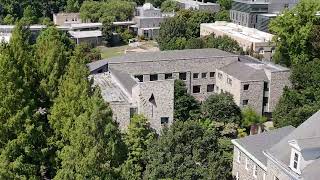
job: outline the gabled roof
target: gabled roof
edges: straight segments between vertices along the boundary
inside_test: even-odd
[[[279,142],[266,151],[273,156],[273,157],[287,166],[289,166],[290,162],[291,148],[289,145],[289,141],[296,140],[301,149],[306,148],[320,148],[320,128],[319,130],[320,124],[320,111],[319,111],[313,115],[293,131]],[[317,166],[318,172],[313,168],[316,168],[314,164],[315,163],[319,165],[319,156],[318,159],[314,159],[314,162],[313,162],[301,170],[301,176],[304,177],[306,176],[308,180],[313,178],[319,178],[320,172]],[[316,173],[314,174],[308,174],[310,173]]]
[[[275,144],[279,142],[279,141],[290,133],[294,130],[294,126],[287,126],[285,127],[270,131],[261,133],[256,135],[252,135],[242,138],[234,140],[232,141],[237,143],[253,156],[258,160],[264,165],[267,166],[267,158],[263,153],[263,151],[270,148]]]
[[[127,92],[128,93],[131,95],[132,93],[132,88],[137,85],[137,83],[133,78],[132,76],[124,72],[119,71],[115,69],[111,69],[111,67],[109,70],[113,76],[114,76]]]

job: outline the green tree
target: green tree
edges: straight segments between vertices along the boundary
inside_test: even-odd
[[[127,132],[125,136],[125,142],[128,147],[128,158],[125,162],[122,167],[122,174],[124,179],[141,179],[143,174],[144,169],[145,171],[146,161],[144,155],[145,152],[147,148],[152,142],[156,138],[156,134],[153,129],[151,129],[147,119],[142,115],[136,115],[131,118],[131,120]]]
[[[185,121],[191,118],[196,116],[199,112],[200,108],[200,106],[197,100],[192,96],[188,93],[184,82],[180,80],[175,80],[174,89],[174,119],[177,120]]]
[[[73,49],[73,45],[71,41],[64,35],[60,34],[60,33],[57,29],[53,27],[49,27],[49,28],[43,31],[37,39],[35,46],[35,63],[38,74],[38,78],[40,83],[39,93],[41,97],[41,101],[44,102],[43,107],[50,107],[53,100],[58,94],[58,87],[60,83],[60,80],[66,71],[66,67],[69,62],[70,57]]]
[[[0,119],[1,123],[0,130],[0,179],[41,179],[46,177],[45,173],[46,163],[46,140],[45,135],[46,125],[42,120],[42,116],[37,107],[36,95],[33,90],[36,86],[35,78],[35,74],[32,55],[32,48],[30,45],[30,32],[23,24],[18,23],[13,31],[10,43],[1,47],[0,60],[0,107]]]
[[[230,10],[232,6],[232,0],[218,0],[217,3],[220,4],[222,10]]]
[[[254,109],[250,107],[246,107],[246,108],[242,110],[242,118],[243,116],[242,126],[247,128],[253,125],[259,125],[265,122],[266,120],[266,118],[262,116],[257,114]]]
[[[156,7],[161,7],[161,4],[166,0],[147,0],[145,1],[152,4]]]
[[[320,3],[315,0],[302,0],[296,7],[291,10],[287,11],[281,16],[272,21],[270,25],[270,30],[275,33],[276,51],[274,58],[275,62],[291,67],[291,74],[290,79],[293,86],[285,89],[283,94],[273,113],[273,119],[276,127],[280,127],[289,125],[298,126],[308,118],[320,108],[319,100],[320,96],[319,91],[320,86],[319,84],[320,76],[319,72],[320,64],[319,42],[320,38],[318,32],[319,32],[320,18],[316,16],[316,12],[320,10]]]
[[[187,41],[185,47],[187,49],[200,49],[204,47],[205,46],[204,41],[200,38],[192,38],[188,40]]]
[[[230,122],[234,123],[239,124],[242,117],[240,108],[234,103],[233,98],[230,94],[226,93],[222,93],[218,94],[214,94],[209,96],[206,101],[205,100],[201,106],[201,110],[203,118],[208,119],[215,121],[222,122]]]
[[[208,36],[203,37],[205,43],[205,47],[208,48],[216,48],[224,51],[231,52],[236,54],[240,54],[242,53],[242,49],[239,45],[237,41],[234,40],[227,36],[221,36],[215,37],[215,35],[213,34]]]
[[[79,12],[79,11],[81,7],[82,2],[83,4],[83,0],[67,0],[66,6],[65,8],[66,12]]]
[[[215,17],[216,21],[230,21],[230,12],[227,10],[219,10],[221,11],[217,12]]]
[[[54,130],[55,136],[51,138],[51,145],[57,148],[58,160],[59,165],[55,179],[95,179],[99,178],[104,179],[116,178],[115,168],[118,168],[123,161],[126,155],[124,145],[120,137],[120,133],[112,119],[112,113],[110,108],[103,100],[98,89],[93,89],[88,79],[89,72],[85,64],[86,60],[84,59],[85,55],[77,49],[73,57],[72,57],[66,74],[59,89],[59,95],[55,100],[55,102],[51,110],[50,123]]]
[[[175,12],[180,10],[178,9],[180,9],[177,1],[169,0],[164,1],[161,5],[161,11],[164,12]]]
[[[145,173],[145,178],[148,179],[206,179],[208,172],[208,157],[217,152],[218,146],[217,139],[214,130],[205,128],[195,121],[185,121],[187,122],[177,121],[168,129],[163,132],[159,139],[149,146],[147,153],[147,165]]]

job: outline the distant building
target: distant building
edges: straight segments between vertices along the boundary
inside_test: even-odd
[[[146,38],[153,39],[157,37],[158,37],[159,33],[160,25],[166,18],[171,17],[175,14],[171,13],[162,13],[160,9],[156,8],[150,3],[146,3],[142,6],[136,7],[135,14],[133,21],[135,24],[130,26],[139,36],[143,36]]]
[[[220,93],[222,88],[224,92],[230,92],[234,97],[235,102],[241,107],[243,107],[239,101],[248,98],[247,106],[252,106],[258,113],[262,113],[263,104],[268,112],[272,112],[274,106],[280,98],[283,87],[288,84],[288,70],[274,65],[263,63],[252,58],[241,56],[215,49],[190,49],[186,50],[181,50],[124,54],[126,55],[111,58],[90,63],[88,65],[91,75],[99,86],[106,101],[109,102],[114,111],[115,119],[119,122],[122,129],[125,129],[130,121],[130,111],[141,113],[150,119],[152,125],[158,132],[161,128],[162,121],[169,125],[173,120],[173,108],[171,99],[173,95],[172,88],[174,79],[179,79],[185,82],[188,92],[200,101],[204,101],[209,96],[215,93]],[[140,87],[140,95],[136,96],[134,92]],[[154,98],[157,103],[152,107],[150,103]],[[117,86],[111,89],[110,81]],[[145,106],[149,106],[149,110],[144,110]],[[147,88],[142,91],[142,87]],[[138,98],[143,96],[143,100]],[[136,110],[130,109],[131,108],[136,108]],[[246,73],[249,75],[241,75]],[[259,77],[255,77],[258,73]]]
[[[320,124],[320,110],[312,116],[297,128],[289,126],[255,135],[248,136],[243,138],[232,140],[234,145],[233,164],[233,168],[232,173],[235,180],[246,180],[250,179],[265,180],[318,180],[320,175],[320,132],[319,128]]]
[[[220,8],[220,5],[216,3],[206,2],[203,1],[203,0],[200,2],[196,0],[174,0],[179,3],[178,4],[181,9],[187,9],[200,10],[212,12],[219,12]]]
[[[225,35],[237,41],[244,51],[250,52],[262,57],[262,59],[267,60],[271,60],[273,55],[275,51],[275,44],[271,42],[274,35],[252,28],[250,28],[232,23],[222,21],[218,21],[214,23],[202,23],[200,26],[200,35],[203,36],[214,34],[217,36],[221,36]]]
[[[60,26],[64,26],[74,24],[82,23],[82,21],[80,17],[80,14],[78,13],[56,13],[58,14],[53,14],[53,20],[54,24]]]
[[[252,107],[258,114],[263,114],[267,115],[274,111],[275,107],[283,92],[284,87],[290,86],[289,75],[290,77],[290,70],[287,68],[269,63],[263,62],[260,63],[256,62],[235,62],[221,68],[217,68],[216,89],[217,92],[228,92],[232,94],[237,105],[242,108],[248,106]]]
[[[232,5],[232,7],[230,11],[230,18],[233,23],[244,26],[252,28],[256,28],[260,30],[268,32],[268,28],[269,20],[275,17],[280,14],[283,10],[287,8],[290,9],[294,7],[299,1],[300,0],[233,0]]]

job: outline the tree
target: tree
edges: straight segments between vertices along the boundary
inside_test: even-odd
[[[230,10],[232,6],[232,0],[218,0],[218,4],[220,4],[221,9],[224,10]]]
[[[152,179],[206,179],[208,172],[208,157],[217,152],[218,146],[217,139],[214,130],[205,128],[195,121],[185,121],[187,122],[177,121],[168,129],[164,131],[157,141],[150,145],[146,154],[147,156],[147,165],[145,173],[145,179]]]
[[[156,7],[161,7],[162,3],[166,0],[146,0],[147,3],[151,3],[152,4]]]
[[[222,122],[232,122],[238,124],[240,124],[241,116],[241,111],[239,107],[234,103],[233,98],[230,94],[224,93],[220,93],[222,94],[214,94],[209,96],[206,101],[202,103],[201,110],[203,118],[208,119],[215,121]]]
[[[46,140],[45,136],[47,125],[43,121],[43,117],[37,108],[37,100],[35,92],[33,91],[36,86],[35,78],[35,74],[32,55],[32,48],[30,45],[30,32],[23,24],[18,23],[13,31],[10,43],[1,47],[0,60],[0,117],[1,124],[0,129],[0,179],[42,179],[46,177],[45,170],[47,167],[46,150]]]
[[[185,121],[191,118],[192,117],[196,116],[199,112],[200,107],[199,104],[195,98],[188,93],[186,88],[184,82],[180,80],[175,80],[174,89],[174,119],[177,120]]]
[[[122,174],[124,179],[141,179],[143,174],[144,169],[145,171],[146,162],[144,158],[144,154],[147,148],[152,142],[156,138],[156,134],[153,129],[151,129],[147,119],[142,115],[135,115],[131,120],[131,121],[126,134],[125,137],[125,142],[128,148],[128,158],[125,162],[122,167]]]
[[[250,133],[252,134],[258,133],[258,129],[262,124],[263,123],[267,120],[266,117],[264,117],[260,115],[257,114],[254,109],[250,107],[245,107],[247,108],[243,109],[242,114],[243,120],[241,125],[245,128],[250,128]]]
[[[270,30],[276,34],[275,38],[276,46],[276,52],[274,56],[275,62],[291,67],[291,74],[290,79],[293,87],[286,88],[273,113],[273,119],[276,127],[280,127],[289,125],[298,126],[316,112],[320,107],[319,100],[320,96],[319,91],[320,86],[319,84],[320,76],[319,71],[320,65],[319,40],[320,40],[318,32],[319,32],[320,18],[316,16],[316,12],[320,10],[320,5],[318,1],[312,0],[302,0],[296,7],[289,11],[286,11],[283,15],[278,17],[270,23]]]
[[[83,4],[83,0],[67,0],[66,6],[65,9],[67,12],[79,12],[79,11],[81,7],[82,2]]]
[[[35,61],[36,69],[38,73],[38,78],[40,83],[39,92],[41,99],[43,107],[46,108],[50,107],[53,100],[58,94],[58,87],[60,83],[61,78],[65,73],[66,67],[69,62],[70,57],[74,46],[70,40],[66,36],[61,34],[55,27],[50,27],[43,31],[37,39],[35,46]]]
[[[57,173],[54,179],[95,179],[99,178],[104,179],[116,178],[115,168],[118,168],[125,158],[124,145],[121,140],[120,133],[112,119],[112,113],[110,108],[103,100],[98,89],[92,88],[88,78],[89,73],[85,64],[86,60],[82,58],[86,56],[76,48],[75,54],[72,58],[68,66],[67,74],[65,76],[59,89],[59,95],[55,100],[49,119],[50,124],[54,130],[55,136],[51,138],[51,145],[57,149],[58,159]]]
[[[188,49],[200,49],[204,47],[205,45],[204,46],[204,41],[200,38],[193,38],[189,39],[186,43],[185,48]]]
[[[180,10],[178,9],[180,9],[177,1],[169,0],[164,1],[161,5],[161,11],[164,12],[175,12]]]
[[[216,21],[230,21],[230,12],[227,10],[219,10],[221,11],[217,12],[215,17]]]
[[[237,41],[234,40],[227,36],[221,36],[215,37],[215,35],[213,34],[211,35],[210,35],[203,37],[205,43],[205,47],[208,48],[216,48],[224,51],[231,52],[236,54],[240,54],[242,53],[242,49],[239,45]]]
[[[112,33],[113,29],[113,26],[112,21],[113,23],[114,19],[113,17],[105,17],[104,19],[103,17],[102,24],[102,34],[103,40],[105,45],[112,45],[113,31]]]

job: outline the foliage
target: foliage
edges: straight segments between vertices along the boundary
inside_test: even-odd
[[[145,152],[147,148],[156,137],[156,133],[151,129],[147,119],[142,115],[136,115],[131,118],[131,121],[126,134],[125,135],[125,142],[128,147],[128,158],[125,162],[122,167],[122,174],[124,179],[141,179],[143,174],[144,169],[145,171],[146,162],[143,155]]]
[[[101,22],[107,17],[111,17],[116,21],[125,21],[131,18],[133,14],[134,10],[134,3],[126,1],[110,0],[108,1],[84,1],[80,9],[80,17],[84,20],[91,20],[91,22],[96,22],[100,21]]]
[[[146,0],[147,3],[151,3],[152,4],[156,7],[161,7],[162,3],[166,0]]]
[[[227,36],[220,36],[216,37],[213,33],[212,35],[210,35],[203,37],[204,39],[206,49],[207,48],[216,48],[224,51],[231,52],[236,54],[240,54],[244,52],[243,51],[242,49],[236,41]]]
[[[164,12],[176,12],[180,10],[179,6],[177,1],[171,0],[168,0],[164,1],[161,5],[161,11]]]
[[[273,20],[270,25],[270,30],[275,33],[276,51],[274,58],[275,62],[291,67],[291,74],[290,79],[293,86],[285,89],[283,94],[273,113],[273,119],[276,127],[280,127],[289,125],[298,126],[308,118],[320,108],[319,100],[320,98],[319,90],[320,86],[319,84],[320,76],[319,72],[320,64],[319,58],[320,58],[319,44],[320,40],[319,31],[320,19],[315,15],[320,9],[320,3],[315,0],[302,0],[296,7]]]
[[[162,179],[166,178],[171,179],[206,179],[208,171],[208,158],[218,151],[218,142],[214,130],[205,128],[194,121],[185,121],[187,122],[177,121],[168,129],[164,131],[157,141],[150,145],[146,154],[147,156],[147,165],[145,173],[145,179]]]
[[[216,19],[216,21],[230,21],[230,12],[227,10],[219,10],[221,11],[217,12],[215,17]]]
[[[222,10],[230,10],[232,6],[232,0],[218,0],[217,3],[220,4]]]
[[[188,40],[187,41],[185,47],[187,49],[200,49],[204,47],[205,46],[204,42],[202,38],[192,38]]]
[[[196,116],[199,112],[200,107],[199,104],[195,98],[188,93],[187,94],[187,90],[183,81],[179,80],[175,80],[174,89],[174,119],[177,120],[185,121],[191,118]]]
[[[98,89],[92,89],[89,81],[87,78],[89,74],[88,70],[85,64],[84,54],[76,48],[75,54],[72,58],[69,64],[67,73],[59,89],[59,95],[56,99],[51,111],[51,115],[49,119],[50,123],[54,130],[55,135],[52,139],[52,143],[57,147],[58,156],[61,165],[57,171],[55,179],[72,179],[76,178],[83,179],[92,179],[101,178],[103,179],[115,177],[115,170],[121,163],[125,155],[123,151],[125,149],[121,139],[119,131],[112,119],[112,113],[110,107],[105,104]]]
[[[266,118],[262,116],[257,114],[254,109],[250,107],[246,107],[246,108],[242,110],[242,116],[243,118],[242,123],[242,127],[246,127],[247,128],[251,126],[252,125],[256,125],[264,123],[266,120]]]
[[[241,111],[239,107],[234,103],[233,98],[230,94],[225,93],[222,93],[218,94],[214,94],[209,96],[206,101],[203,102],[201,106],[201,111],[203,118],[208,119],[215,121],[228,123],[229,122],[240,124],[241,116]]]
[[[194,11],[188,10],[180,10],[177,15],[173,17],[168,19],[161,25],[159,35],[157,41],[161,50],[185,49],[186,39],[196,38],[200,36],[200,24],[203,23],[214,22],[214,14],[209,12],[193,10]]]

